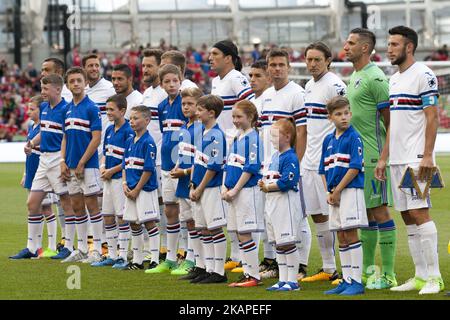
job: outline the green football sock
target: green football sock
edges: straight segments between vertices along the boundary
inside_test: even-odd
[[[382,272],[387,274],[391,276],[395,276],[394,272],[395,258],[397,238],[397,232],[395,224],[393,220],[391,220],[384,223],[378,225],[380,236],[379,242],[382,262]]]
[[[371,275],[376,270],[374,269],[375,263],[375,256],[378,239],[378,226],[376,221],[369,221],[369,228],[361,228],[360,238],[362,243],[363,253],[363,273],[367,275]]]

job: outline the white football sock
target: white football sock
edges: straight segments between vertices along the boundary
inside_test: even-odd
[[[166,259],[172,261],[177,261],[177,249],[181,226],[179,221],[173,224],[167,224],[167,255]]]
[[[205,269],[205,265],[203,252],[203,248],[201,240],[201,236],[202,237],[200,232],[196,230],[192,230],[194,231],[191,231],[192,235],[191,242],[194,254],[195,260],[195,265],[200,268]]]
[[[247,274],[259,280],[260,278],[259,272],[258,257],[258,251],[257,246],[254,240],[250,240],[250,241],[243,243],[241,243],[241,250],[243,253],[243,267],[245,262],[244,274]]]
[[[50,214],[52,215],[45,217],[46,219],[47,230],[48,240],[48,246],[51,250],[56,251],[56,247],[57,227],[57,223],[56,218],[54,214]]]
[[[85,215],[78,217],[77,215],[76,220],[76,229],[77,233],[78,245],[77,249],[82,252],[84,253],[88,253],[87,235],[88,229],[88,216],[86,213]]]
[[[278,263],[279,273],[279,281],[283,282],[287,282],[288,280],[288,271],[286,257],[284,251],[280,250],[277,249],[276,254],[276,259]]]
[[[194,237],[197,235],[197,231],[193,230],[194,231],[188,231],[187,251],[186,258],[187,261],[195,262],[195,258],[193,246],[193,241],[192,237]]]
[[[316,223],[316,230],[318,242],[323,263],[322,266],[324,272],[332,274],[336,269],[335,257],[334,252],[334,239],[335,241],[334,233],[329,230],[329,225],[328,221],[321,223]]]
[[[101,254],[102,254],[102,240],[101,240],[103,229],[104,229],[103,224],[103,218],[101,212],[98,213],[91,216],[90,217],[90,222],[91,230],[93,237],[93,246],[94,250]]]
[[[438,239],[436,226],[434,221],[430,221],[416,227],[421,238],[421,244],[424,255],[427,265],[428,276],[437,277],[441,277],[439,266],[438,245]]]
[[[108,257],[114,260],[118,259],[117,258],[117,246],[119,233],[118,230],[117,225],[118,224],[114,223],[110,225],[105,225],[106,236],[106,240],[108,245]]]
[[[299,249],[300,263],[306,266],[307,266],[309,262],[309,258],[311,247],[312,238],[310,226],[307,218],[303,218],[300,223],[300,244],[297,245],[298,249]]]
[[[118,237],[119,249],[119,257],[123,259],[125,261],[127,261],[127,258],[129,243],[131,235],[130,226],[128,222],[124,222],[126,223],[119,225],[119,233]]]
[[[226,255],[227,245],[227,240],[223,231],[222,231],[214,235],[213,234],[214,258],[214,272],[219,274],[223,276],[225,272],[224,267]]]
[[[143,249],[144,255],[149,253],[151,252],[150,247],[150,240],[149,236],[147,232],[144,232],[143,235],[144,242]],[[142,225],[143,228],[146,228],[144,227],[146,226]]]
[[[414,224],[412,225],[406,225],[406,230],[407,230],[409,250],[415,266],[415,276],[425,280],[428,278],[427,263],[425,259],[424,253],[422,249],[421,236],[418,230],[418,227]]]
[[[151,253],[151,261],[157,263],[155,264],[159,264],[159,259],[160,239],[160,231],[159,229],[156,225],[155,227],[151,229],[148,231],[149,243],[150,244],[149,249]]]
[[[352,261],[350,252],[349,247],[339,247],[339,254],[341,263],[342,275],[343,280],[347,282],[347,283],[351,283],[352,273]]]
[[[356,243],[349,245],[349,249],[351,260],[351,275],[352,279],[359,283],[362,283],[362,270],[363,256],[362,245],[360,241],[356,242]]]
[[[44,218],[42,214],[37,214],[39,215],[29,215],[28,218],[28,238],[27,247],[30,251],[31,253],[35,253],[39,249],[39,245],[41,241],[40,238],[42,238],[42,230],[43,220]]]
[[[133,254],[133,258],[132,262],[138,264],[142,264],[143,262],[143,246],[144,242],[143,235],[144,231],[142,227],[141,226],[140,230],[132,230],[131,247],[132,245]]]
[[[73,251],[74,243],[76,228],[76,217],[77,216],[74,215],[70,216],[66,216],[65,219],[65,227],[64,225],[65,232],[65,243],[64,247],[71,251]]]
[[[288,277],[288,281],[291,282],[297,283],[298,282],[297,277],[297,275],[299,267],[299,254],[298,250],[296,246],[295,245],[292,249],[285,251],[285,256],[287,268]]]
[[[214,252],[214,246],[212,236],[208,235],[206,236],[202,236],[202,242],[206,271],[209,272],[213,272],[215,267]]]

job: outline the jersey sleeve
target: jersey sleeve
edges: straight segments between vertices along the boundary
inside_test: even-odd
[[[246,157],[245,163],[243,167],[243,172],[247,172],[256,175],[259,171],[261,167],[261,159],[259,149],[260,144],[257,134],[246,137],[245,152],[247,153],[245,159]]]
[[[292,115],[295,121],[296,126],[302,126],[307,124],[307,114],[306,109],[304,103],[304,96],[303,92],[299,91],[293,98],[292,104],[292,111],[293,109]]]
[[[250,86],[248,79],[242,74],[235,77],[232,82],[232,88],[234,93],[235,91],[237,100],[242,100],[246,99],[249,100],[254,97],[254,94]]]
[[[370,83],[370,91],[376,104],[378,110],[391,107],[390,106],[389,99],[389,84],[387,78],[382,76],[376,76]]]
[[[286,191],[293,188],[298,185],[299,177],[299,169],[298,164],[293,157],[290,157],[284,160],[282,164],[280,169],[280,173],[281,177],[278,179],[277,184],[281,191]]]
[[[364,170],[363,169],[364,162],[363,153],[363,144],[361,139],[359,136],[355,136],[351,144],[350,157],[349,169],[357,169],[360,171]]]
[[[89,109],[89,114],[90,128],[91,132],[94,131],[101,131],[102,129],[101,114],[99,109],[97,105],[92,105]]]
[[[429,71],[423,73],[419,79],[419,95],[422,101],[422,105],[424,109],[430,106],[438,106],[438,99],[439,95],[438,88],[438,82],[436,77],[433,72]]]
[[[156,148],[154,144],[150,143],[149,142],[146,146],[146,148],[144,156],[144,171],[152,171],[155,169],[156,153]]]

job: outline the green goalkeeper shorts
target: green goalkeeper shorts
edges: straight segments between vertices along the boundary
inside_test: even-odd
[[[364,182],[364,191],[366,206],[367,209],[374,208],[384,205],[392,206],[392,194],[390,180],[390,173],[389,168],[386,168],[387,181],[381,182],[375,178],[374,174],[375,170],[375,167],[364,167],[364,175],[365,173]]]

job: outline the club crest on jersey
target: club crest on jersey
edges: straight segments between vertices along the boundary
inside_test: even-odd
[[[256,159],[256,153],[252,152],[249,154],[249,157],[252,162],[253,161]]]
[[[336,91],[337,95],[342,96],[346,95],[345,94],[345,88],[338,84],[334,84]]]
[[[358,147],[358,153],[361,157],[362,153],[362,148],[360,147]]]
[[[426,74],[429,87],[431,88],[436,86],[437,82],[437,81],[433,74],[432,74],[428,72],[424,73]]]
[[[154,152],[150,152],[150,157],[153,159],[155,159],[155,153]]]
[[[362,81],[362,79],[360,78],[356,80],[354,86],[355,89],[357,89],[360,85]]]
[[[214,148],[213,150],[212,148],[211,155],[213,157],[217,157],[219,153],[218,149]]]
[[[290,172],[288,176],[289,180],[291,180],[291,182],[294,178],[295,174],[292,172]]]
[[[248,80],[245,78],[241,78],[241,83],[243,86],[247,86],[248,84]]]

